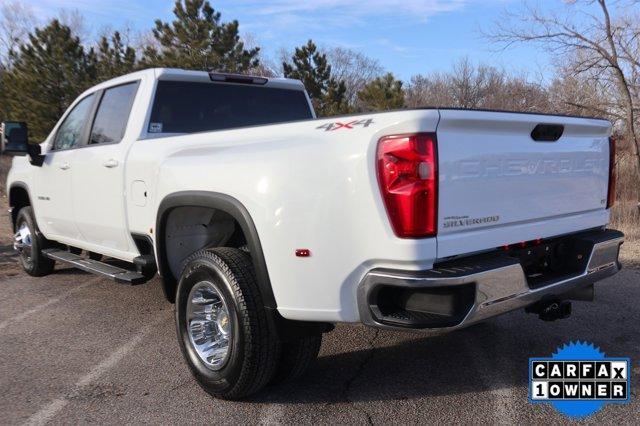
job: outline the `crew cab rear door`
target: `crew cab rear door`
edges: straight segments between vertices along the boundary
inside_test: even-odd
[[[606,214],[609,168],[609,145],[610,123],[604,120],[532,114],[440,109],[440,120],[437,128],[439,169],[438,256],[444,257],[465,252],[477,251],[572,231],[589,228],[594,223],[603,223],[602,216]]]

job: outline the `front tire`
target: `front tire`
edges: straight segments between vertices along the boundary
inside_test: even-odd
[[[217,398],[230,399],[240,399],[258,391],[268,383],[274,374],[280,354],[280,343],[270,327],[249,254],[235,248],[217,248],[197,251],[185,261],[176,296],[176,327],[181,351],[193,375],[204,390]]]
[[[16,220],[16,232],[14,236],[14,247],[19,254],[19,261],[25,272],[30,275],[36,277],[41,277],[50,274],[53,270],[56,262],[46,257],[42,252],[46,245],[47,241],[38,229],[32,207],[28,206],[22,208],[18,213]]]

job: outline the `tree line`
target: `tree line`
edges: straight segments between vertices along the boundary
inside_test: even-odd
[[[224,22],[220,13],[206,0],[176,0],[171,21],[156,20],[149,40],[142,46],[132,46],[119,31],[102,35],[96,43],[84,43],[71,26],[56,18],[37,28],[27,28],[32,22],[16,11],[18,3],[5,3],[2,42],[5,48],[0,67],[0,116],[29,121],[35,138],[44,137],[67,107],[79,93],[98,82],[137,70],[152,67],[169,67],[281,76],[299,79],[304,83],[319,116],[423,106],[439,106],[498,109],[599,116],[613,119],[630,140],[634,140],[638,106],[638,69],[628,69],[630,82],[620,85],[619,95],[611,85],[595,81],[602,76],[578,69],[577,65],[586,63],[586,53],[591,53],[591,69],[624,68],[603,62],[599,49],[575,49],[565,52],[565,60],[550,83],[532,82],[524,75],[515,75],[493,66],[475,64],[463,57],[449,71],[414,76],[407,82],[400,81],[391,73],[385,72],[377,61],[352,50],[338,48],[320,49],[312,40],[283,54],[277,67],[264,60],[259,47],[247,45],[239,35],[239,21]],[[559,31],[528,30],[498,23],[489,37],[498,42],[528,41],[539,42],[544,34],[552,42]],[[527,20],[550,27],[559,23],[529,10]],[[636,26],[636,33],[628,29],[630,40],[623,45],[630,52],[633,34],[638,35],[638,22],[632,23],[627,15],[624,24],[628,27]],[[638,63],[637,39],[635,49],[627,55],[629,64]],[[597,0],[603,7],[607,12],[605,0]],[[526,31],[543,31],[543,34],[531,34]],[[614,81],[620,71],[612,72]],[[616,106],[611,101],[622,99]],[[561,41],[571,45],[571,39]],[[604,38],[607,29],[603,23]]]
[[[320,48],[311,40],[282,54],[275,64],[264,57],[260,47],[240,38],[238,21],[225,22],[207,0],[176,0],[170,21],[156,20],[145,43],[134,46],[119,30],[106,33],[93,43],[87,43],[66,19],[54,19],[36,26],[20,2],[5,3],[0,24],[0,119],[27,120],[34,140],[44,139],[69,104],[83,91],[98,82],[137,70],[152,67],[171,67],[290,77],[303,82],[319,116],[426,106],[477,108],[594,116],[610,119],[620,140],[621,162],[629,163],[634,170],[622,178],[624,187],[636,193],[637,202],[640,136],[640,15],[633,0],[616,2],[617,13],[613,14],[606,0],[579,0],[568,5],[569,12],[588,8],[588,19],[578,20],[572,15],[547,14],[528,6],[500,18],[483,36],[496,47],[520,43],[535,43],[547,50],[556,63],[552,79],[532,79],[491,65],[475,64],[463,57],[447,71],[418,75],[404,82],[384,70],[377,61],[353,50],[341,48]]]
[[[289,58],[284,59],[280,71],[266,65],[261,60],[259,47],[247,47],[239,34],[238,21],[222,22],[221,13],[214,10],[207,0],[179,0],[175,2],[173,21],[156,20],[150,43],[136,48],[127,43],[119,31],[103,35],[95,44],[85,44],[71,26],[54,19],[42,26],[31,29],[19,28],[21,22],[24,28],[32,22],[23,15],[27,12],[17,4],[5,4],[2,41],[6,52],[0,64],[0,118],[28,121],[33,139],[40,140],[46,136],[72,101],[83,91],[99,82],[137,70],[154,67],[170,67],[198,70],[215,70],[227,72],[261,74],[269,76],[281,75],[303,81],[318,115],[325,116],[365,110],[399,108],[404,106],[402,84],[390,74],[381,77],[380,67],[375,61],[353,52],[336,49],[330,53],[338,63],[337,72],[333,69],[326,53],[320,51],[313,41],[296,48]]]

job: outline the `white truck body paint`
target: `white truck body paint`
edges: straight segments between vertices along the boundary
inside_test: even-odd
[[[42,145],[46,158],[43,168],[31,166],[25,157],[15,157],[7,184],[21,182],[29,188],[38,224],[46,238],[127,261],[139,255],[131,235],[136,232],[154,238],[158,207],[166,196],[183,191],[208,191],[226,194],[240,201],[251,215],[258,232],[279,312],[287,319],[335,322],[359,322],[356,294],[359,281],[373,268],[429,270],[438,259],[465,255],[523,241],[566,234],[607,225],[610,213],[606,209],[610,123],[602,120],[494,112],[424,109],[312,120],[181,135],[147,132],[157,81],[164,80],[209,82],[208,73],[152,68],[99,84],[78,98],[94,91],[133,81],[140,82],[123,140],[119,144],[85,147],[56,153],[49,150],[59,123]],[[393,234],[379,190],[375,165],[377,141],[384,136],[419,132],[437,132],[439,164],[439,236],[425,239],[400,239]],[[528,135],[537,123],[565,124],[566,134],[558,143],[535,142]],[[372,118],[370,126],[343,127],[332,131],[317,128],[335,122],[346,123]],[[300,82],[273,78],[267,86],[303,90]],[[309,258],[294,257],[296,248],[309,248],[312,254]],[[460,226],[444,226],[452,220],[472,221]],[[105,169],[104,162],[115,159],[119,166]],[[72,166],[61,172],[60,162]]]

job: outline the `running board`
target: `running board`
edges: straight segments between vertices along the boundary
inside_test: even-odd
[[[56,249],[46,249],[42,251],[44,255],[51,259],[69,264],[82,270],[109,278],[119,283],[134,285],[138,285],[146,282],[150,279],[138,272],[125,269],[99,261],[88,259],[64,250]]]

